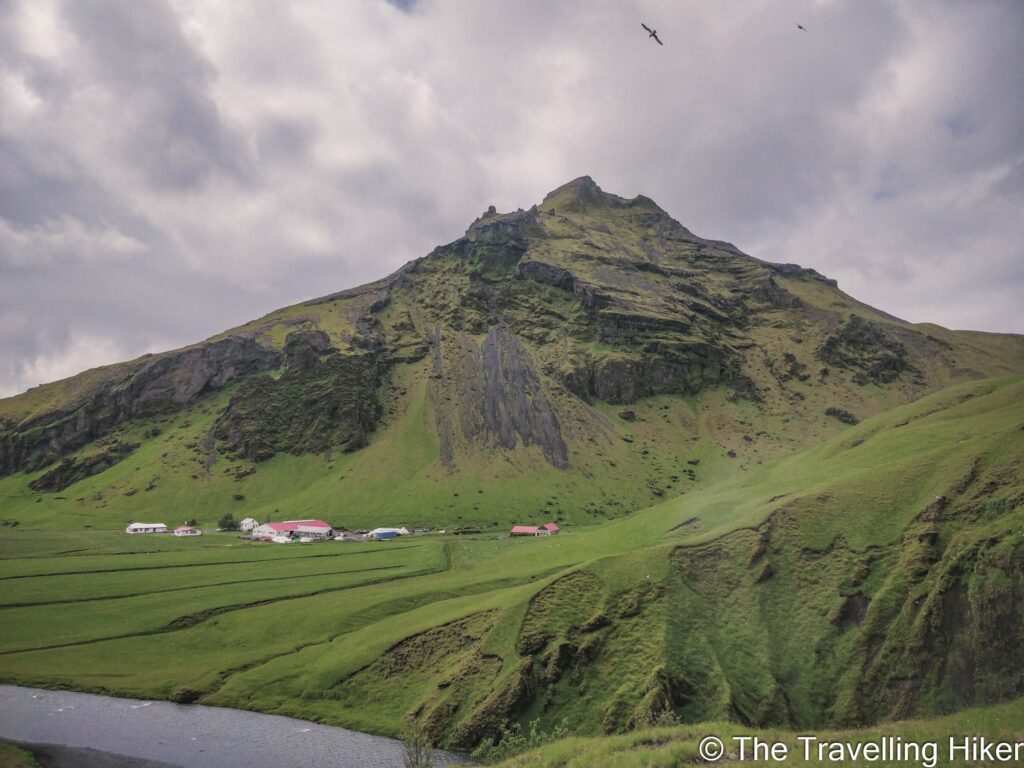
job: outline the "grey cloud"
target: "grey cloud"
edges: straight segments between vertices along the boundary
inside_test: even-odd
[[[124,157],[144,169],[152,184],[185,190],[205,183],[216,168],[240,176],[246,167],[240,141],[223,123],[216,104],[207,91],[217,74],[215,67],[201,56],[183,37],[180,20],[164,0],[139,0],[129,3],[112,0],[68,0],[63,4],[64,18],[83,49],[83,60],[98,84],[110,90],[111,121],[120,123],[123,141],[121,148]]]
[[[1024,6],[1014,2],[753,0],[742,4],[571,2],[472,3],[464,0],[259,2],[66,0],[56,5],[0,1],[0,361],[0,395],[73,370],[197,340],[290,303],[374,279],[458,236],[489,203],[504,209],[528,206],[569,178],[589,173],[610,192],[649,195],[696,233],[730,240],[761,259],[800,262],[835,277],[855,296],[901,317],[990,330],[1024,331],[1019,299],[1024,291],[1020,245],[1024,240]],[[641,19],[658,27],[666,46],[651,45],[639,27]]]

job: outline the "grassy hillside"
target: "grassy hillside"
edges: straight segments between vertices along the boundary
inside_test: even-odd
[[[944,713],[1019,696],[1024,689],[1024,640],[1019,620],[1024,602],[1024,378],[1006,377],[961,385],[868,419],[807,450],[743,465],[706,447],[697,468],[708,473],[698,488],[627,517],[597,524],[567,526],[564,535],[513,541],[496,532],[472,537],[426,536],[379,544],[330,543],[282,546],[247,543],[224,533],[183,541],[80,528],[96,512],[77,499],[37,503],[39,523],[0,527],[0,579],[6,587],[0,611],[0,678],[15,683],[68,686],[142,696],[200,696],[204,702],[289,714],[394,735],[407,715],[417,718],[440,743],[467,747],[493,734],[507,718],[551,728],[567,717],[579,734],[627,732],[668,711],[687,721],[726,720],[764,727],[854,726],[903,717]],[[324,493],[306,461],[332,465],[333,486],[388,436],[385,429],[363,451],[330,458],[277,456],[237,482],[234,471],[210,473],[209,488],[245,489],[236,511],[259,498],[258,483],[290,483],[295,495]],[[210,406],[187,426],[174,419],[137,450],[165,456],[169,472],[190,472],[189,443]],[[691,408],[699,424],[704,403],[658,396],[632,404],[638,418],[615,429],[655,429],[665,406]],[[141,489],[127,499],[154,497],[162,488],[127,460],[86,482],[117,482]],[[390,449],[414,458],[419,450],[414,431]],[[111,526],[124,511],[98,484]],[[440,497],[423,496],[419,504],[437,512]],[[167,483],[164,509],[173,510],[173,484]],[[393,420],[409,430],[414,417]]]
[[[727,748],[727,756],[714,764],[726,766],[744,765],[761,767],[770,765],[811,766],[823,768],[836,765],[837,761],[819,755],[816,742],[806,760],[805,744],[797,739],[810,734],[783,730],[753,730],[728,722],[640,730],[624,735],[595,738],[570,738],[536,749],[531,749],[501,764],[502,768],[592,768],[665,768],[701,762],[699,744],[708,735],[721,739]],[[1009,703],[966,711],[955,715],[932,719],[892,722],[879,727],[854,730],[822,730],[811,734],[822,742],[859,744],[880,743],[882,739],[901,739],[905,743],[925,744],[934,743],[938,766],[1001,765],[1006,761],[990,760],[964,760],[962,750],[949,760],[949,739],[954,736],[960,744],[965,736],[983,735],[995,742],[1015,743],[1024,741],[1024,701],[1019,699]],[[777,760],[751,759],[747,751],[743,760],[738,759],[741,743],[732,739],[754,736],[766,742],[786,744],[787,758]],[[849,759],[837,762],[855,768],[879,765],[877,761]],[[920,760],[909,759],[888,763],[920,765]]]
[[[720,482],[838,434],[852,424],[955,384],[1024,371],[1024,338],[909,324],[859,303],[812,270],[757,261],[728,244],[696,237],[645,197],[625,201],[583,177],[560,188],[529,211],[484,214],[458,239],[377,282],[282,309],[199,344],[91,371],[0,401],[0,502],[3,518],[25,528],[121,528],[130,520],[214,522],[226,513],[263,519],[316,515],[339,525],[482,526],[554,519],[572,525],[599,523]]]

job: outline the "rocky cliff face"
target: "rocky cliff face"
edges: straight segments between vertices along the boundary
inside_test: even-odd
[[[371,353],[344,354],[331,345],[328,335],[321,331],[297,331],[288,335],[285,342],[285,368],[278,379],[266,374],[252,377],[241,386],[215,425],[214,434],[231,452],[254,461],[264,460],[279,452],[314,453],[334,448],[343,451],[357,450],[366,444],[367,433],[373,430],[380,413],[377,391],[382,371],[380,361]]]
[[[59,406],[20,421],[0,420],[0,475],[41,468],[99,438],[127,420],[175,411],[192,404],[206,394],[258,372],[274,368],[279,364],[280,354],[265,344],[248,337],[233,336],[166,354],[145,357],[118,367],[107,380],[77,393]]]

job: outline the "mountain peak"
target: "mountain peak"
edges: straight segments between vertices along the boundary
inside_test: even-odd
[[[541,205],[542,210],[554,207],[570,208],[581,208],[604,204],[621,198],[603,191],[597,183],[589,176],[581,176],[558,187],[545,196]]]
[[[585,175],[572,180],[560,186],[547,194],[538,208],[544,211],[578,211],[613,208],[641,208],[668,217],[667,213],[650,198],[640,194],[630,199],[605,191],[589,176]]]

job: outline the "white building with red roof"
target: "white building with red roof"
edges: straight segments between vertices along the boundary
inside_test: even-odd
[[[327,539],[333,537],[333,528],[324,521],[316,519],[308,519],[266,523],[259,526],[253,531],[253,536],[257,538],[272,539],[276,537]]]

